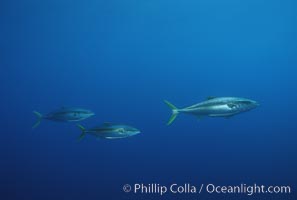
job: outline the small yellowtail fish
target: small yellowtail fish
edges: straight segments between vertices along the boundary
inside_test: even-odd
[[[140,133],[140,130],[137,129],[131,126],[119,124],[105,123],[103,125],[89,129],[85,129],[82,125],[76,125],[79,127],[82,132],[78,139],[79,141],[81,140],[88,134],[92,135],[99,139],[118,139],[130,137],[136,135]]]
[[[183,113],[193,115],[200,119],[201,118],[206,116],[211,117],[223,117],[228,118],[238,114],[244,112],[251,110],[260,105],[255,101],[248,99],[236,97],[209,97],[207,100],[197,104],[181,109],[178,108],[169,102],[165,100],[165,102],[169,107],[172,111],[172,115],[170,119],[167,124],[168,125],[172,124],[174,120],[175,120],[179,113]]]
[[[34,124],[33,128],[35,128],[40,125],[41,120],[45,119],[48,120],[62,122],[76,122],[84,120],[90,117],[95,115],[92,111],[80,108],[68,107],[70,108],[63,107],[61,108],[45,115],[43,115],[40,113],[36,111],[33,111],[37,118],[37,122]]]

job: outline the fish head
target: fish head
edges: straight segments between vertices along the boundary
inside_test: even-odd
[[[82,110],[79,112],[77,112],[77,117],[82,119],[86,119],[95,115],[95,113],[89,110]]]
[[[133,127],[129,126],[124,126],[120,128],[119,127],[118,132],[121,132],[119,133],[123,134],[127,136],[133,136],[138,134],[142,132],[141,131]]]
[[[239,99],[229,104],[228,105],[231,109],[241,111],[241,112],[244,111],[248,111],[254,109],[259,106],[259,103],[253,100],[247,99]]]
[[[95,113],[89,110],[88,109],[85,113],[85,115],[88,115],[86,116],[91,117],[95,115]]]

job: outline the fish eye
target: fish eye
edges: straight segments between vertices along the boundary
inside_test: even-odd
[[[233,104],[231,103],[226,105],[230,108],[235,108],[236,106],[236,104]]]

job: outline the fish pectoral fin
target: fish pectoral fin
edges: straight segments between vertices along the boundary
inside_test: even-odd
[[[126,131],[125,130],[124,128],[121,128],[117,129],[117,133],[118,132],[122,134]]]

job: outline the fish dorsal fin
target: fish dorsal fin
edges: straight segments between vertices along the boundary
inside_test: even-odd
[[[213,96],[209,96],[208,98],[207,96],[207,100],[209,100],[217,98],[218,97]]]

